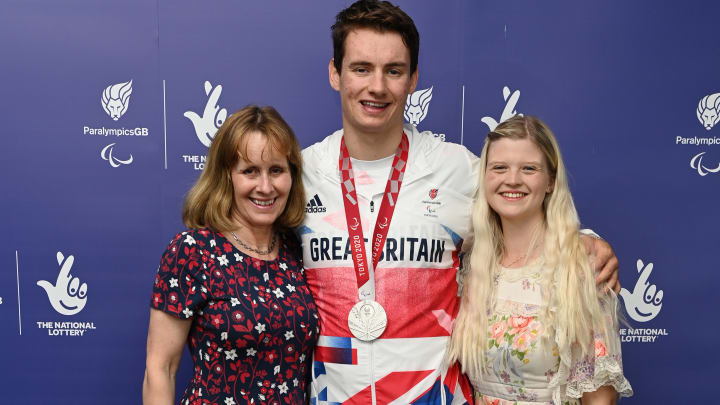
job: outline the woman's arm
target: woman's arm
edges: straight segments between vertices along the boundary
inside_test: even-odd
[[[601,386],[597,391],[584,393],[581,400],[582,405],[606,405],[610,404],[612,405],[616,404],[616,400],[617,396],[615,389],[611,386]]]
[[[156,309],[151,308],[147,344],[146,367],[143,384],[143,405],[170,405],[174,402],[175,388],[175,378],[182,355],[183,348],[187,339],[192,320],[182,320]]]

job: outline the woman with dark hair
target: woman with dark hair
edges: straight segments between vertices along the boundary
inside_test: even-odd
[[[188,194],[183,207],[183,221],[189,229],[175,236],[163,255],[154,284],[148,335],[146,368],[143,386],[143,404],[171,404],[174,399],[175,377],[186,341],[194,363],[194,374],[182,397],[181,404],[304,403],[312,351],[317,340],[318,320],[315,304],[305,281],[299,245],[292,229],[300,224],[304,215],[304,191],[301,179],[301,158],[299,145],[290,127],[272,107],[248,106],[229,116],[217,133],[209,149],[205,169]]]

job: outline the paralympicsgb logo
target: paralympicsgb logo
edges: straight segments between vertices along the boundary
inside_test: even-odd
[[[429,106],[433,93],[433,86],[429,88],[418,90],[407,96],[406,103],[404,109],[404,120],[416,127],[426,118],[429,110]],[[445,133],[431,133],[436,138],[445,141]]]
[[[419,90],[412,93],[407,96],[407,99],[404,112],[404,117],[407,122],[416,126],[427,116],[429,106],[432,96],[433,87],[431,86],[430,88]]]
[[[128,159],[123,160],[113,156],[113,149],[116,143],[110,143],[102,149],[100,156],[104,160],[108,161],[111,166],[115,168],[120,167],[120,165],[130,165],[133,161],[133,157],[131,153]]]
[[[720,119],[720,93],[715,93],[703,97],[699,102],[696,113],[698,119],[705,129],[709,131]]]
[[[116,121],[125,114],[129,105],[129,99],[132,92],[132,79],[131,81],[111,85],[105,88],[103,92],[102,91],[101,103],[104,110],[112,119]]]

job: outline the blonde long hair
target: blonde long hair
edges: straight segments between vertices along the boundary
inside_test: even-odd
[[[464,285],[460,309],[454,327],[448,352],[448,361],[460,361],[463,370],[473,379],[482,379],[482,375],[488,371],[485,366],[488,343],[488,313],[494,302],[494,282],[500,270],[499,262],[504,252],[503,233],[499,216],[487,203],[483,188],[489,145],[500,139],[529,139],[537,145],[544,155],[553,187],[552,192],[546,195],[543,205],[545,218],[539,239],[543,241],[544,274],[541,286],[545,304],[539,316],[544,327],[543,342],[548,343],[551,336],[561,355],[570,351],[572,344],[579,344],[584,355],[594,352],[593,333],[615,333],[608,330],[607,315],[613,316],[612,326],[618,323],[613,314],[615,307],[612,302],[604,303],[605,300],[618,300],[613,294],[598,293],[589,258],[580,239],[579,228],[580,224],[567,181],[566,172],[556,140],[549,128],[540,119],[530,116],[516,116],[498,125],[487,137],[481,155],[482,172],[472,216],[474,239],[471,252],[464,259]],[[610,305],[610,311],[605,310],[606,305]]]

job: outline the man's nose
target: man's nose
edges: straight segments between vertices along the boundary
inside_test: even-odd
[[[371,93],[380,94],[384,94],[386,89],[385,76],[380,72],[374,72],[369,79],[370,81],[368,88]]]

